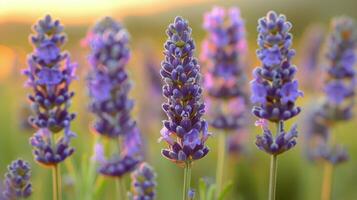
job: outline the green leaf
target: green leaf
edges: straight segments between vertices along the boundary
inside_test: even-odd
[[[218,200],[224,200],[224,199],[231,190],[232,190],[233,186],[233,182],[231,180],[223,189],[219,195]]]
[[[213,184],[209,186],[207,194],[207,199],[205,200],[214,200],[215,193],[216,189],[216,185],[214,184]]]
[[[206,183],[202,177],[199,181],[199,192],[200,200],[206,200],[206,197],[207,187]]]

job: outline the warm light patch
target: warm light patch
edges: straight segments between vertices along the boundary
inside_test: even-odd
[[[4,80],[5,78],[9,76],[13,67],[15,58],[15,52],[11,49],[8,47],[0,45],[0,81]]]

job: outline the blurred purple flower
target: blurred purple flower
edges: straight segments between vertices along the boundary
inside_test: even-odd
[[[347,161],[348,161],[349,157],[346,149],[344,148],[340,145],[336,145],[332,147],[326,144],[325,144],[323,145],[322,145],[318,148],[319,154],[324,160],[334,165],[342,164],[343,163]]]
[[[344,86],[343,82],[335,81],[327,83],[326,87],[325,88],[326,95],[328,102],[332,104],[337,105],[341,104],[345,99],[345,97],[349,94],[349,90]]]
[[[156,199],[156,185],[157,187],[156,178],[156,174],[151,166],[146,163],[142,163],[132,174],[131,177],[132,183],[132,187],[131,200],[152,200]]]
[[[200,85],[200,69],[196,59],[193,56],[195,45],[191,36],[192,31],[187,21],[180,17],[176,17],[174,23],[170,24],[167,30],[168,39],[165,44],[165,59],[162,63],[161,75],[165,83],[163,87],[163,94],[167,101],[163,105],[163,109],[166,113],[168,120],[163,121],[162,139],[168,143],[168,148],[163,150],[162,154],[167,158],[178,164],[190,163],[194,160],[200,159],[209,153],[208,147],[204,144],[208,137],[207,122],[201,118],[205,111],[205,106],[202,100],[202,89]]]
[[[32,186],[30,181],[31,175],[31,171],[29,163],[20,159],[17,160],[12,162],[8,167],[8,171],[5,176],[5,180],[4,183],[5,187],[3,193],[3,195],[6,200],[25,199],[29,197],[32,193]]]
[[[210,12],[205,13],[203,27],[208,32],[202,46],[201,61],[207,66],[207,71],[205,74],[205,85],[208,91],[209,99],[212,103],[208,110],[212,118],[209,124],[218,129],[235,130],[243,127],[242,121],[246,118],[245,109],[241,110],[234,108],[227,110],[221,109],[231,102],[238,102],[243,105],[235,105],[246,108],[246,99],[247,95],[244,86],[246,86],[246,77],[244,72],[247,47],[245,36],[245,31],[244,22],[240,15],[240,9],[233,7],[226,10],[224,8],[215,6]]]
[[[69,54],[65,52],[61,52],[62,45],[67,41],[62,26],[58,20],[53,20],[48,14],[44,19],[40,20],[34,25],[33,29],[35,33],[31,35],[30,40],[34,47],[34,51],[28,57],[28,67],[23,73],[28,77],[27,86],[32,88],[34,94],[29,95],[29,98],[32,103],[32,107],[35,115],[30,117],[30,122],[38,131],[31,139],[31,143],[34,147],[34,153],[37,161],[45,165],[55,165],[62,161],[73,153],[74,149],[68,147],[69,141],[73,134],[70,130],[70,122],[75,118],[75,114],[69,112],[70,102],[75,93],[68,90],[71,83],[75,78],[76,64],[70,62]],[[64,136],[54,144],[50,144],[49,139],[56,133],[64,130]],[[44,131],[46,136],[44,138]],[[58,148],[57,150],[51,148]]]
[[[357,33],[356,28],[352,19],[345,17],[334,18],[332,22],[332,29],[329,36],[327,57],[329,65],[327,69],[327,77],[325,81],[325,86],[324,90],[325,94],[325,101],[309,116],[309,120],[307,120],[306,125],[309,129],[306,130],[306,144],[308,148],[308,155],[311,160],[323,160],[335,165],[347,161],[348,157],[347,151],[339,145],[334,144],[330,145],[329,138],[331,130],[337,122],[344,121],[351,119],[353,110],[356,81],[355,72],[353,68],[355,65],[355,50],[357,39]]]
[[[140,132],[136,126],[136,122],[132,119],[131,113],[134,103],[128,96],[131,86],[126,67],[130,57],[129,40],[129,36],[123,26],[109,17],[105,17],[94,26],[90,32],[90,37],[86,39],[91,48],[91,52],[89,58],[89,62],[92,66],[88,80],[88,85],[91,102],[90,108],[96,117],[94,128],[97,133],[115,141],[119,140],[119,136],[123,138],[120,148],[120,152],[114,153],[111,158],[107,159],[100,144],[96,145],[95,151],[93,159],[100,163],[99,172],[103,175],[114,177],[121,177],[134,170],[141,161],[141,143]]]
[[[357,31],[354,22],[351,18],[343,17],[333,19],[332,24],[332,29],[328,39],[328,50],[327,57],[328,61],[327,76],[325,83],[325,87],[326,101],[324,107],[326,109],[325,118],[334,121],[347,120],[352,117],[352,112],[353,108],[356,84],[355,70],[354,68],[356,59],[356,55],[355,51],[357,39]]]

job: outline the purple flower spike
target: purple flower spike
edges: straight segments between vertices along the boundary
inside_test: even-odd
[[[57,141],[53,144],[52,145],[51,137],[53,137],[50,132],[46,129],[40,129],[30,140],[31,145],[34,147],[33,153],[37,162],[46,166],[51,166],[56,165],[61,162],[63,161],[74,153],[74,149],[69,146],[70,139],[74,136],[73,133],[67,134],[67,133]]]
[[[95,31],[97,26],[102,26],[100,25],[109,19],[105,18],[95,26],[92,37],[90,41],[91,53],[89,57],[89,60],[92,65],[92,70],[90,74],[88,87],[92,101],[91,104],[91,111],[96,114],[97,118],[94,127],[97,133],[112,138],[116,138],[120,135],[124,135],[129,132],[136,126],[135,121],[131,118],[130,113],[134,105],[133,101],[127,97],[131,87],[125,67],[130,57],[130,52],[128,44],[128,40],[129,36],[124,28],[119,29],[115,28],[108,28],[108,30],[97,33]],[[117,25],[114,27],[122,27],[121,25]]]
[[[208,147],[204,144],[209,135],[206,121],[202,119],[206,107],[202,101],[202,89],[200,85],[200,68],[195,57],[193,56],[195,45],[191,36],[192,31],[187,21],[180,17],[176,17],[174,23],[170,24],[167,30],[168,39],[165,44],[165,59],[162,63],[161,75],[165,83],[163,87],[163,94],[167,101],[163,105],[163,109],[169,119],[163,122],[164,127],[162,131],[162,139],[167,142],[168,148],[163,150],[162,155],[176,163],[181,164],[202,158],[209,152]]]
[[[24,199],[28,198],[32,193],[32,186],[30,181],[31,175],[31,171],[29,163],[20,159],[19,160],[13,161],[8,167],[8,171],[5,176],[5,180],[4,183],[5,187],[3,193],[5,200],[9,200]]]
[[[244,22],[240,15],[240,9],[233,7],[226,10],[221,7],[215,7],[204,15],[204,22],[203,27],[207,32],[207,36],[203,43],[202,48],[201,61],[206,65],[207,69],[205,76],[205,85],[208,91],[210,97],[209,102],[212,106],[209,107],[209,113],[213,118],[210,123],[214,127],[218,129],[234,130],[242,128],[245,120],[246,103],[247,95],[245,89],[246,77],[244,73],[245,63],[244,59],[247,51],[247,43],[245,37],[245,29]],[[239,104],[235,104],[236,107],[229,108],[228,110],[223,110],[223,104],[233,104],[233,102],[239,102]],[[238,108],[245,107],[242,109]]]
[[[292,36],[289,32],[292,26],[291,23],[286,21],[286,17],[283,15],[277,15],[274,11],[269,11],[267,16],[259,20],[258,31],[259,31],[258,40],[259,49],[257,51],[258,58],[262,61],[262,67],[257,67],[254,71],[254,79],[252,82],[252,93],[251,100],[256,105],[253,109],[253,114],[260,118],[263,118],[273,122],[285,121],[299,114],[301,109],[295,106],[295,102],[298,97],[302,96],[302,92],[298,90],[298,82],[294,78],[296,71],[296,67],[291,64],[291,59],[296,52],[290,48],[292,41]]]
[[[324,107],[326,109],[325,118],[330,120],[341,121],[350,119],[352,116],[356,84],[355,70],[354,67],[356,63],[356,55],[355,51],[357,40],[357,31],[353,20],[346,17],[342,17],[336,18],[332,21],[332,29],[329,38],[327,58],[328,60],[328,66],[327,70],[328,76],[325,82],[325,87],[326,101]]]
[[[342,164],[343,163],[347,161],[348,161],[349,157],[346,149],[339,145],[334,145],[336,146],[331,147],[326,144],[325,145],[321,145],[318,149],[319,153],[324,160],[334,165]]]
[[[306,127],[311,127],[306,131],[306,142],[308,149],[308,155],[310,159],[314,161],[323,160],[335,165],[344,162],[348,160],[348,155],[345,149],[338,145],[330,146],[329,141],[330,131],[337,122],[346,121],[352,118],[353,114],[352,114],[354,102],[356,80],[354,68],[356,57],[355,51],[357,39],[357,33],[356,28],[352,19],[345,17],[334,18],[332,22],[332,29],[330,35],[329,34],[327,60],[328,60],[327,77],[325,81],[325,86],[324,90],[325,94],[325,100],[312,114],[306,122]]]
[[[37,161],[45,165],[55,165],[62,161],[73,153],[74,149],[68,146],[73,134],[70,130],[70,122],[75,118],[75,114],[69,112],[69,108],[71,100],[75,93],[68,90],[71,83],[75,78],[76,64],[71,63],[69,54],[65,52],[61,52],[62,47],[67,40],[63,31],[63,27],[58,20],[54,20],[48,15],[33,27],[34,33],[30,38],[35,50],[28,57],[28,68],[23,73],[28,77],[27,86],[33,88],[33,94],[29,95],[29,98],[32,103],[32,107],[35,114],[29,118],[30,123],[39,131],[31,139],[31,143],[35,148],[34,152]],[[63,130],[65,136],[54,144],[50,145],[50,138]],[[43,136],[42,132],[46,132],[46,137]],[[55,145],[57,149],[52,149]]]
[[[142,163],[132,174],[131,176],[132,180],[132,187],[131,200],[154,200],[156,197],[156,185],[157,187],[156,178],[156,174],[151,166],[146,163]]]
[[[102,147],[98,144],[96,148],[94,159],[100,163],[99,172],[103,175],[113,177],[121,177],[135,169],[141,161],[141,140],[139,131],[134,120],[131,115],[131,111],[134,106],[134,102],[128,96],[131,86],[126,67],[130,57],[129,40],[129,35],[122,25],[109,17],[105,17],[96,24],[89,33],[86,41],[92,49],[89,58],[89,62],[92,66],[88,80],[88,86],[91,99],[90,109],[95,114],[96,118],[94,126],[96,133],[114,141],[122,141],[120,148],[120,152],[112,155],[110,159],[106,159]]]
[[[261,120],[255,125],[261,126],[264,132],[262,136],[257,136],[256,144],[259,149],[275,156],[289,150],[296,145],[297,129],[295,124],[288,133],[284,129],[284,121],[294,117],[300,113],[301,108],[294,105],[296,101],[303,94],[298,88],[298,81],[294,79],[297,70],[295,66],[291,64],[291,58],[295,55],[295,51],[291,49],[292,37],[290,30],[292,26],[290,22],[287,21],[285,16],[276,14],[274,11],[269,11],[267,15],[258,21],[258,41],[259,48],[257,51],[257,57],[262,61],[262,66],[258,67],[253,71],[254,79],[251,83],[252,94],[250,99],[254,105],[252,113]],[[267,121],[278,124],[278,133],[274,136],[268,128]]]
[[[270,131],[269,129],[263,129],[264,133],[263,132],[263,136],[257,136],[256,144],[260,150],[261,150],[273,155],[277,155],[289,150],[290,149],[296,145],[297,130],[297,126],[295,124],[289,132],[285,132],[284,130],[279,131],[279,133],[274,137]]]

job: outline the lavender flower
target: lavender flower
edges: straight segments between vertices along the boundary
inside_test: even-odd
[[[318,148],[319,154],[324,160],[334,165],[337,165],[346,162],[349,158],[347,151],[343,146],[339,145],[330,146],[326,144],[324,145],[322,145]]]
[[[194,189],[190,189],[188,193],[188,196],[189,200],[194,200],[195,196],[196,193]]]
[[[154,200],[156,197],[156,186],[157,184],[155,178],[156,180],[156,174],[152,168],[151,166],[146,163],[142,163],[131,175],[132,179],[132,200]]]
[[[347,161],[349,157],[346,150],[340,145],[333,145],[329,144],[331,132],[331,127],[323,117],[321,113],[321,109],[322,109],[321,105],[307,115],[305,122],[305,128],[304,132],[306,133],[305,138],[305,145],[306,145],[305,149],[309,160],[314,162],[325,161],[333,165],[337,165]]]
[[[262,136],[257,136],[256,143],[259,149],[273,155],[278,155],[286,151],[287,151],[296,145],[296,142],[295,137],[296,139],[298,133],[297,131],[297,127],[295,124],[289,132],[287,132],[282,129],[279,130],[275,138],[274,137],[270,130],[266,127],[263,128],[263,132],[264,131]]]
[[[89,77],[88,84],[91,100],[90,110],[96,115],[96,120],[94,126],[95,131],[99,134],[116,141],[121,137],[125,140],[121,144],[120,154],[114,154],[108,161],[104,156],[102,151],[98,152],[97,160],[99,160],[101,165],[98,171],[103,175],[115,177],[120,177],[134,170],[141,160],[139,154],[141,143],[140,134],[135,122],[132,118],[130,113],[134,105],[134,101],[127,97],[131,87],[125,67],[130,57],[130,51],[128,46],[129,36],[125,29],[121,25],[110,18],[106,17],[97,23],[97,24],[92,30],[89,42],[91,49],[91,53],[89,57],[89,61],[92,67]]]
[[[35,34],[31,36],[31,41],[34,47],[34,52],[28,56],[28,63],[29,67],[23,73],[28,77],[27,86],[32,87],[34,92],[29,98],[32,103],[32,107],[35,115],[30,117],[30,121],[33,126],[39,130],[31,140],[31,144],[35,147],[34,153],[37,161],[45,165],[55,165],[62,161],[73,153],[73,149],[68,147],[70,140],[74,135],[70,130],[70,122],[75,118],[75,114],[69,112],[70,100],[74,96],[74,92],[69,91],[69,87],[71,83],[75,78],[76,64],[71,63],[69,53],[60,51],[65,42],[66,38],[63,32],[63,27],[58,20],[53,21],[48,14],[44,19],[40,20],[33,28]],[[54,141],[55,145],[51,144],[51,138],[64,129],[64,135],[58,141]]]
[[[180,17],[176,17],[174,23],[170,24],[167,30],[168,39],[164,45],[165,49],[164,53],[165,59],[162,64],[161,74],[165,82],[163,89],[163,94],[167,101],[163,105],[163,109],[166,113],[168,119],[163,121],[163,128],[161,131],[161,139],[168,143],[168,148],[163,150],[162,153],[165,157],[176,163],[181,164],[188,163],[202,158],[207,154],[209,150],[205,143],[209,135],[207,128],[207,122],[201,118],[205,111],[205,106],[202,100],[202,89],[200,85],[200,68],[195,57],[193,56],[195,45],[191,36],[192,31],[187,21]]]
[[[257,50],[257,54],[262,63],[262,67],[257,67],[254,71],[254,80],[251,82],[252,86],[252,93],[251,100],[255,105],[253,109],[253,114],[260,118],[276,123],[279,127],[276,137],[265,127],[262,128],[264,132],[263,136],[258,136],[256,143],[260,149],[270,154],[276,155],[288,150],[296,144],[297,131],[295,126],[289,131],[285,131],[283,127],[283,122],[295,116],[300,113],[301,108],[294,105],[298,97],[302,96],[302,92],[298,90],[298,81],[293,79],[296,72],[296,67],[291,64],[291,58],[295,55],[295,51],[290,48],[292,41],[292,36],[289,32],[292,26],[290,22],[287,23],[285,15],[277,15],[274,11],[269,11],[266,17],[260,19],[258,29],[259,33],[258,38],[258,44],[260,48]]]
[[[352,19],[343,17],[334,19],[332,23],[332,32],[330,33],[328,46],[329,52],[326,54],[329,62],[329,67],[326,72],[328,76],[325,82],[325,86],[324,90],[325,94],[325,100],[322,105],[316,106],[318,108],[311,114],[313,114],[307,122],[307,127],[312,127],[306,131],[307,135],[306,144],[307,142],[309,157],[313,160],[324,160],[334,165],[347,161],[348,159],[347,151],[340,145],[333,144],[329,144],[331,131],[336,122],[348,120],[352,117],[352,113],[354,101],[354,93],[356,79],[355,76],[355,72],[353,68],[355,64],[355,55],[354,51],[357,40],[357,34]]]
[[[206,13],[204,17],[204,29],[208,32],[208,36],[203,43],[202,48],[201,60],[207,65],[208,71],[205,76],[205,81],[206,87],[211,98],[210,104],[212,104],[210,111],[213,116],[212,126],[219,129],[235,130],[243,126],[244,122],[244,113],[246,105],[246,93],[244,89],[246,78],[244,74],[244,56],[247,50],[247,44],[245,38],[245,33],[244,22],[240,16],[240,12],[238,8],[230,8],[227,12],[224,8],[218,7],[214,7],[211,12]],[[244,107],[241,109],[228,107],[225,111],[222,104],[226,104],[233,104],[239,108]]]
[[[335,18],[332,23],[332,31],[329,37],[328,50],[327,57],[329,64],[327,71],[328,76],[325,82],[325,86],[324,91],[326,95],[326,101],[323,109],[326,110],[324,117],[329,120],[334,121],[349,120],[352,116],[352,112],[353,108],[356,84],[355,70],[354,68],[356,61],[356,56],[355,51],[357,39],[357,32],[353,20],[346,17],[341,17],[339,18]]]
[[[31,195],[32,191],[32,186],[30,182],[31,175],[30,166],[27,162],[20,159],[17,160],[12,162],[8,167],[8,171],[5,176],[5,189],[3,193],[5,199],[8,200],[14,200],[22,198],[27,198]]]

